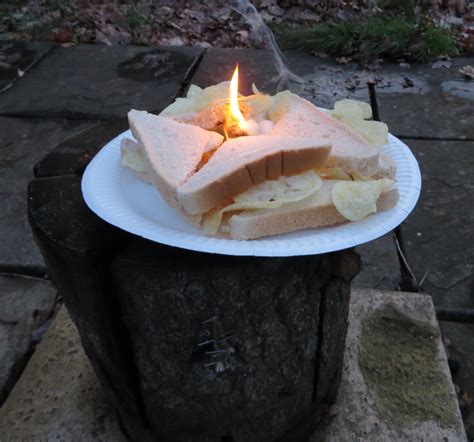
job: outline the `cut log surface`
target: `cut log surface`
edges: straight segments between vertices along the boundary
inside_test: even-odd
[[[351,280],[360,270],[359,256],[349,250],[314,256],[279,258],[235,257],[186,251],[146,241],[110,226],[95,216],[84,204],[77,174],[36,179],[29,186],[29,216],[35,237],[45,258],[51,278],[58,288],[78,329],[85,349],[110,400],[116,409],[130,440],[199,441],[239,441],[304,440],[333,402],[339,384],[346,331]]]

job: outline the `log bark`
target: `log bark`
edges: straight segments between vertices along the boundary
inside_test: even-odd
[[[348,261],[356,272],[359,267],[358,256],[349,252],[313,256],[282,258],[233,257],[189,252],[170,248],[157,248],[149,242],[137,240],[116,257],[112,266],[112,275],[131,339],[137,369],[140,374],[140,391],[153,432],[161,440],[257,441],[276,440],[284,437],[288,440],[305,439],[335,396],[340,378],[350,293],[350,279],[355,275],[347,273]],[[341,262],[345,259],[344,271],[341,277]]]
[[[79,332],[85,349],[110,401],[114,404],[128,433],[135,436],[139,440],[153,440],[148,432],[141,400],[137,390],[137,375],[132,362],[129,338],[121,318],[120,306],[115,297],[113,289],[110,283],[109,268],[110,257],[118,245],[125,240],[122,233],[108,225],[93,214],[86,206],[80,190],[80,178],[75,175],[35,180],[30,183],[28,191],[28,215],[35,239],[41,250],[48,268],[49,275],[58,289]]]

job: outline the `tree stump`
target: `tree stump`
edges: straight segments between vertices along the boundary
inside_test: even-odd
[[[87,353],[110,400],[115,407],[131,440],[196,441],[241,441],[304,440],[316,426],[334,399],[339,385],[347,323],[351,280],[360,270],[360,260],[355,252],[349,250],[323,255],[281,258],[236,257],[193,252],[165,246],[141,239],[108,225],[89,211],[82,198],[79,175],[65,175],[34,180],[29,187],[29,218],[37,241],[45,258],[51,276],[61,293],[80,334]],[[47,175],[43,167],[41,177]]]

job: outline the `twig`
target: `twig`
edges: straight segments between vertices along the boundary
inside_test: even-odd
[[[420,281],[418,285],[419,288],[421,288],[424,282],[430,271],[430,268],[428,268],[425,272]]]
[[[402,260],[406,270],[408,271],[410,276],[417,286],[419,286],[417,279],[410,267],[401,248],[400,244],[396,235],[394,234],[395,241],[398,252]]]

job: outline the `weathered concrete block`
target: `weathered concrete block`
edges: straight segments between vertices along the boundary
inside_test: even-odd
[[[346,344],[342,381],[337,400],[331,411],[332,416],[324,432],[314,436],[313,440],[341,441],[352,440],[400,441],[411,440],[434,440],[467,441],[439,330],[432,301],[428,295],[370,290],[353,290],[349,316],[349,328]]]
[[[77,331],[63,306],[52,326],[32,357],[20,381],[16,384],[7,401],[0,410],[0,440],[5,441],[35,440],[100,441],[121,442],[126,440],[120,429],[114,414],[106,402],[92,368],[81,345]]]

